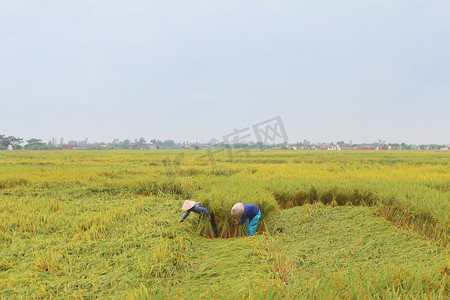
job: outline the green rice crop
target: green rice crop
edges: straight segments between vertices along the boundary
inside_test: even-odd
[[[198,193],[196,200],[200,202],[207,208],[216,215],[218,220],[217,225],[222,238],[234,237],[243,235],[243,231],[242,227],[237,227],[232,224],[238,220],[233,220],[231,216],[231,207],[236,203],[240,202],[246,204],[254,204],[258,206],[261,212],[260,229],[266,229],[268,220],[270,216],[278,211],[278,205],[271,193],[255,180],[218,179],[213,181]],[[199,233],[208,236],[213,236],[213,235],[207,222],[203,222],[199,228]]]

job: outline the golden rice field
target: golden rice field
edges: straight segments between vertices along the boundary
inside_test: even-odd
[[[449,153],[403,151],[240,151],[157,151],[0,151],[0,299],[61,298],[179,299],[188,298],[237,299],[371,299],[448,299],[450,295],[450,254],[450,182]],[[245,236],[245,226],[235,227],[229,211],[235,202],[258,204],[263,216],[256,236]],[[215,239],[207,218],[200,219],[194,214],[177,226],[183,214],[181,207],[185,199],[197,200],[215,214],[221,236]]]

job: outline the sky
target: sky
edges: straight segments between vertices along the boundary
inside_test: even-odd
[[[419,144],[450,144],[450,1],[381,0],[349,1],[232,1],[114,1],[66,1],[2,0],[0,4],[0,133],[25,138],[80,140],[95,142],[141,138],[166,140],[206,142],[213,138],[219,141],[236,129],[242,130],[279,116],[290,142],[304,141],[323,142],[351,141],[357,143],[379,141]]]

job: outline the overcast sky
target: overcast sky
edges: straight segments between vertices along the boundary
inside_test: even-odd
[[[450,143],[450,1],[379,0],[375,1],[146,1],[39,1],[1,0],[0,8],[0,133],[26,138],[37,137],[46,142],[52,138],[70,140],[106,141],[140,138],[183,141],[207,141],[214,138],[220,141],[235,129],[243,129],[277,116],[281,117],[290,141],[332,142],[351,140],[355,143],[377,141],[416,143]]]

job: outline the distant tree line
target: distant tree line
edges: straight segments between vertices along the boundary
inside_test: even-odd
[[[21,147],[20,143],[21,144],[23,143],[23,139],[12,136],[10,136],[0,135],[0,149],[3,150],[8,149],[6,148],[10,145],[17,147],[17,149],[20,149]]]
[[[190,149],[194,150],[207,149],[229,148],[238,149],[293,149],[294,147],[300,149],[308,149],[329,147],[335,147],[339,146],[340,149],[353,149],[357,147],[386,148],[388,145],[394,149],[411,150],[415,150],[419,148],[423,150],[427,150],[442,149],[448,146],[437,144],[415,145],[402,143],[388,143],[382,140],[376,142],[368,143],[353,144],[351,140],[347,142],[342,141],[327,143],[323,142],[312,143],[307,140],[303,140],[303,142],[292,143],[288,145],[284,144],[264,145],[260,142],[254,143],[245,143],[229,145],[222,142],[204,143],[193,143],[186,141],[177,143],[173,140],[165,140],[153,139],[146,141],[143,137],[134,139],[134,141],[127,139],[123,140],[115,139],[110,143],[99,142],[89,143],[87,138],[81,141],[69,140],[65,145],[63,137],[58,144],[55,139],[51,140],[46,143],[40,139],[32,138],[26,141],[22,138],[4,135],[0,135],[0,150],[5,150],[9,148],[15,150],[25,149],[26,150],[54,150],[67,149],[64,145],[75,146],[79,149],[90,150],[111,149]]]
[[[63,149],[63,145],[73,145],[85,149],[134,149],[143,146],[153,146],[157,149],[181,149],[185,143],[177,143],[172,140],[166,140],[162,141],[157,139],[152,139],[148,142],[142,137],[133,141],[126,139],[122,141],[118,139],[115,139],[110,143],[99,142],[89,143],[87,138],[81,141],[70,140],[65,144],[63,137],[58,144],[55,139],[51,140],[46,143],[40,139],[34,138],[24,141],[24,139],[12,136],[0,135],[0,150],[5,150],[11,147],[15,150],[25,149],[28,150],[54,150]]]
[[[133,140],[135,141],[133,142],[128,139],[121,141],[118,139],[114,139],[112,143],[108,145],[111,147],[109,148],[116,149],[125,149],[136,148],[142,146],[148,146],[152,145],[156,146],[157,149],[175,149],[179,148],[180,144],[177,144],[175,141],[171,140],[167,140],[161,141],[156,139],[152,139],[148,142],[142,137],[138,139]]]

